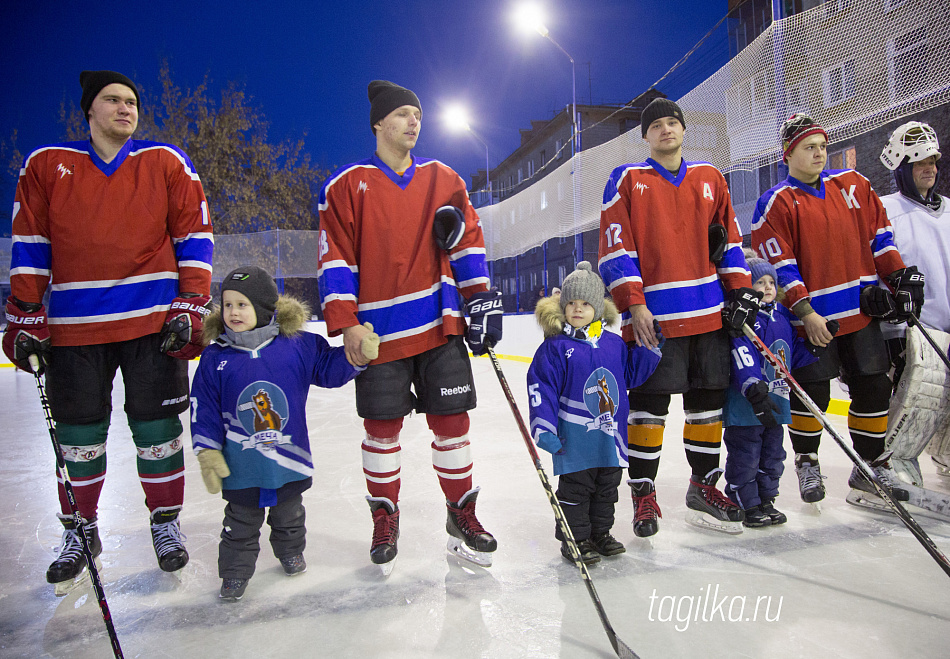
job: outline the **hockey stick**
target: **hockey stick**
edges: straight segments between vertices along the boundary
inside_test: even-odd
[[[880,497],[890,505],[896,514],[946,574],[950,577],[950,562],[906,509],[892,494],[889,488],[883,484],[865,460],[859,456],[852,446],[847,443],[832,425],[826,416],[792,376],[785,364],[772,353],[748,325],[744,323],[742,330],[745,335],[777,372],[779,372],[802,402],[844,451],[862,474],[874,487]]]
[[[521,432],[522,437],[531,457],[538,475],[547,494],[557,522],[570,550],[573,561],[579,570],[615,653],[622,659],[639,659],[638,655],[618,637],[611,625],[595,588],[586,565],[582,560],[578,548],[555,493],[544,471],[538,454],[493,349],[489,346],[488,353],[499,381]]]
[[[944,350],[942,350],[923,326],[915,314],[911,313],[907,322],[909,326],[916,326],[938,355],[947,367],[950,370],[950,360]]]
[[[114,626],[100,577],[82,519],[76,501],[61,445],[57,437],[45,388],[39,372],[39,361],[36,355],[29,355],[29,362],[35,379],[56,459],[57,475],[62,479],[70,510],[75,522],[84,556],[90,573],[93,587],[109,637],[114,656],[118,659],[122,659],[123,655]]]

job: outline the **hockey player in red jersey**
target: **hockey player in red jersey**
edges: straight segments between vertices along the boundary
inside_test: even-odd
[[[750,276],[741,247],[741,237],[723,175],[710,164],[686,162],[681,155],[686,121],[677,103],[657,98],[644,109],[641,119],[642,135],[650,147],[651,157],[645,163],[622,165],[613,171],[605,189],[601,216],[599,269],[618,308],[623,310],[622,338],[650,347],[658,346],[653,321],[657,320],[666,340],[657,370],[643,385],[629,391],[630,415],[628,424],[629,474],[635,515],[633,532],[642,538],[656,534],[660,515],[655,486],[666,418],[673,393],[683,395],[686,420],[683,434],[687,457],[692,472],[687,493],[687,522],[730,533],[741,533],[742,511],[714,486],[721,474],[722,409],[730,377],[730,345],[724,325],[736,332],[757,313],[760,294],[752,290]]]
[[[379,355],[356,380],[357,412],[364,421],[366,435],[362,445],[362,460],[374,525],[370,559],[388,574],[396,557],[399,531],[400,435],[404,417],[414,410],[424,414],[435,437],[431,445],[433,466],[446,499],[449,549],[482,565],[490,565],[497,543],[474,516],[478,488],[473,487],[468,413],[476,404],[473,376],[463,336],[477,356],[501,338],[501,300],[498,291],[490,291],[482,230],[461,177],[442,163],[412,155],[421,129],[422,109],[418,98],[411,90],[380,79],[369,84],[370,124],[377,141],[374,156],[338,169],[324,184],[319,201],[321,236],[319,280],[322,307],[330,336],[342,333],[348,358],[356,365],[366,364],[359,347],[369,321],[380,336]],[[470,321],[467,329],[462,310],[467,310]]]
[[[117,370],[121,369],[125,386],[125,409],[138,455],[137,468],[150,515],[153,544],[161,570],[176,571],[189,561],[178,519],[185,490],[180,415],[188,406],[188,360],[200,353],[202,320],[208,309],[213,246],[212,229],[202,186],[189,158],[175,146],[131,139],[138,123],[139,93],[133,81],[113,71],[82,71],[80,105],[90,128],[90,140],[42,146],[28,154],[19,175],[14,207],[10,297],[6,305],[7,328],[3,338],[3,352],[20,368],[30,372],[29,357],[36,354],[45,370],[50,405],[85,529],[95,556],[102,550],[97,527],[97,506],[106,470],[106,440],[112,406],[111,388]],[[62,484],[58,487],[65,530],[60,554],[46,574],[62,595],[86,569],[75,523]]]
[[[892,228],[882,205],[866,178],[852,170],[825,170],[828,138],[823,128],[806,115],[797,112],[784,123],[781,132],[783,155],[789,169],[789,177],[760,197],[753,217],[752,246],[775,266],[787,306],[794,312],[799,331],[814,345],[828,347],[816,363],[795,370],[792,374],[824,412],[830,402],[830,380],[841,375],[849,388],[851,399],[848,421],[854,449],[865,461],[874,462],[883,453],[891,386],[887,374],[889,363],[879,320],[904,320],[923,305],[924,275],[913,266],[907,267],[893,242]],[[822,426],[795,396],[791,401],[792,421],[789,427],[802,501],[819,502],[825,494],[817,456]],[[855,467],[848,481],[854,493],[875,493]],[[884,463],[874,468],[885,482],[896,485],[893,471]],[[828,321],[838,321],[840,328],[836,336],[828,330]],[[895,498],[907,501],[907,491],[894,488]],[[889,289],[877,286],[880,277],[888,283]]]

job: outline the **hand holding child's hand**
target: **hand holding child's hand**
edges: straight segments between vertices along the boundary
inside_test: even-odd
[[[210,449],[204,449],[197,454],[203,480],[205,484],[207,491],[212,494],[220,492],[222,485],[222,479],[230,476],[231,472],[220,450]]]
[[[380,340],[378,335],[373,330],[373,325],[368,322],[364,323],[364,327],[368,329],[370,333],[362,338],[360,345],[361,351],[365,359],[372,361],[378,357]]]

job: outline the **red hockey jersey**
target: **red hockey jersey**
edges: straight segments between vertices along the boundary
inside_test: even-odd
[[[37,149],[28,155],[20,172],[14,205],[11,286],[13,295],[26,302],[41,302],[49,285],[48,319],[53,346],[84,345],[124,341],[160,331],[171,302],[181,292],[209,294],[213,251],[212,227],[201,183],[189,158],[175,146],[129,139],[110,164],[102,161],[87,141],[58,144]]]
[[[379,356],[373,363],[378,364],[420,354],[445,343],[448,335],[464,335],[466,328],[459,293],[466,298],[489,287],[483,234],[476,212],[471,205],[464,182],[454,171],[439,161],[414,157],[412,166],[400,176],[375,156],[340,169],[327,180],[320,194],[319,206],[321,233],[319,280],[321,303],[330,336],[338,335],[344,328],[371,321],[380,338]],[[432,226],[437,208],[450,204],[462,210],[467,221],[461,242],[447,254],[435,242]]]
[[[860,291],[864,286],[877,284],[879,274],[882,278],[905,266],[894,244],[892,228],[880,200],[865,177],[853,170],[827,170],[820,174],[818,190],[790,176],[760,197],[753,216],[752,243],[755,250],[775,266],[779,285],[785,293],[784,304],[790,308],[807,297],[813,309],[824,318],[839,320],[839,336],[860,330],[870,323],[870,318],[860,312]],[[800,332],[804,331],[800,321],[795,320]]]
[[[722,328],[721,311],[724,300],[723,291],[752,286],[742,249],[742,240],[724,177],[711,164],[681,162],[680,170],[675,176],[651,158],[644,163],[623,165],[613,170],[604,192],[600,229],[599,269],[618,308],[623,310],[622,338],[633,341],[629,310],[630,305],[645,304],[658,321],[665,337],[691,336]],[[708,230],[713,223],[726,227],[728,244],[718,267],[710,261]]]

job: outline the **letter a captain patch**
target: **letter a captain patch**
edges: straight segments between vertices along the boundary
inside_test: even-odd
[[[703,182],[703,197],[708,199],[714,201],[714,197],[711,190],[710,186],[708,182]]]

